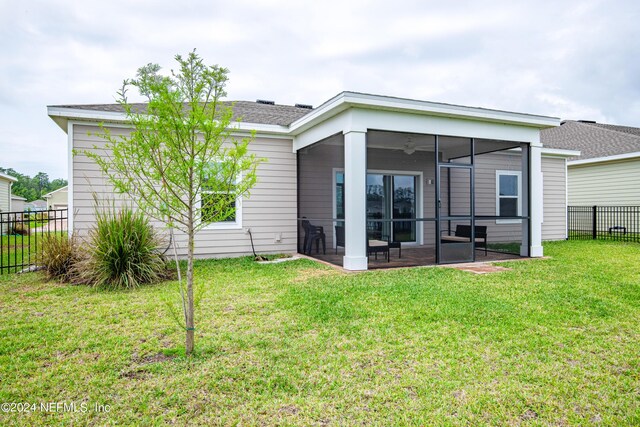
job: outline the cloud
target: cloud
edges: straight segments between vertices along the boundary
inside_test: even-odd
[[[640,92],[637,24],[640,20],[640,2],[603,0],[515,2],[509,1],[356,1],[294,2],[279,0],[216,2],[202,0],[186,2],[160,1],[64,1],[0,2],[0,105],[2,165],[33,174],[42,170],[54,177],[66,176],[66,135],[45,115],[46,104],[111,103],[123,79],[134,76],[137,68],[151,61],[171,69],[174,55],[197,48],[206,61],[230,68],[229,99],[273,99],[280,103],[302,102],[317,105],[343,90],[349,90],[573,118],[591,119],[639,126]]]

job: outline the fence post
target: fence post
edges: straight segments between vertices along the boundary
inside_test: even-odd
[[[592,208],[592,236],[595,241],[597,238],[597,207],[595,204]]]

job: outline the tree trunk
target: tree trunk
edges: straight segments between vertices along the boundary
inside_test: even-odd
[[[193,227],[190,227],[188,235],[188,257],[187,280],[187,299],[186,324],[186,343],[185,345],[186,355],[191,355],[194,348],[194,337],[195,333],[194,318],[194,295],[193,291],[194,267],[194,234]]]

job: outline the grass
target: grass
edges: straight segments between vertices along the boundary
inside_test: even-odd
[[[53,234],[63,235],[67,232],[61,231],[55,232],[32,232],[29,236],[15,235],[0,235],[0,267],[3,267],[1,274],[14,273],[28,267],[29,262],[35,264],[40,255],[37,251],[42,248],[43,240],[46,235]]]
[[[2,235],[0,238],[0,246],[1,266],[28,264],[29,257],[34,261],[36,256],[35,245],[29,245],[34,237],[35,236],[9,235]],[[18,267],[16,268],[11,268],[10,271],[20,270],[24,267]],[[7,270],[5,267],[2,274],[6,274]]]
[[[165,298],[176,298],[175,283],[109,292],[44,282],[39,272],[0,278],[0,402],[72,402],[89,404],[87,412],[44,412],[0,414],[0,425],[83,424],[159,425],[167,423],[211,425],[355,425],[640,425],[640,245],[600,242],[562,242],[545,245],[550,259],[506,263],[510,271],[480,276],[448,268],[420,268],[347,274],[304,260],[275,264],[257,264],[248,259],[198,261],[196,275],[202,297],[197,313],[196,356],[184,359],[183,334],[167,314]],[[92,410],[95,404],[109,405],[109,413]]]

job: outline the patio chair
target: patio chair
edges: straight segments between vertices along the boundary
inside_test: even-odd
[[[471,241],[471,226],[467,225],[459,225],[456,226],[455,235],[451,235],[451,230],[442,230],[442,233],[448,233],[441,236],[441,243],[463,243]],[[487,255],[487,226],[474,226],[475,242],[475,248],[484,248],[484,254]]]
[[[401,250],[402,252],[401,246],[401,242],[397,241],[392,241],[391,237],[389,236],[384,236],[383,235],[382,240],[387,240],[389,249],[393,249],[397,248],[399,251],[399,258],[401,258]]]
[[[345,227],[343,226],[335,226],[336,243],[335,245],[336,247],[335,252],[337,255],[338,251],[338,246],[345,248]]]
[[[316,253],[319,253],[319,246],[321,242],[323,249],[323,254],[326,254],[326,237],[323,230],[323,226],[317,226],[313,225],[307,220],[302,220],[302,226],[305,232],[305,235],[303,245],[303,250],[305,254],[309,255],[311,254],[312,246],[315,241],[316,245]]]
[[[374,254],[376,261],[377,259],[377,254],[382,253],[386,258],[387,262],[389,262],[389,245],[387,241],[368,239],[367,242],[367,256]]]

